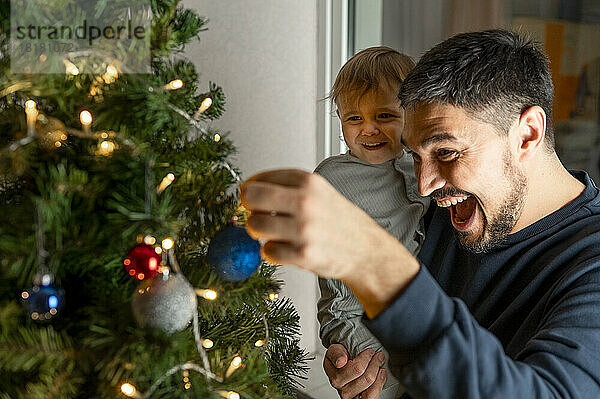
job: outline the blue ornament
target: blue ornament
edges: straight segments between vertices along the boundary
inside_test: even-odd
[[[52,284],[47,281],[42,280],[42,284],[35,284],[32,288],[22,291],[21,296],[21,301],[30,318],[37,321],[47,321],[58,315],[64,305],[65,299],[65,293],[63,289]]]
[[[259,242],[251,238],[243,227],[235,226],[229,226],[215,234],[211,241],[208,249],[207,260],[220,277],[229,281],[239,281],[247,279],[257,270],[261,263],[260,249],[261,247]]]

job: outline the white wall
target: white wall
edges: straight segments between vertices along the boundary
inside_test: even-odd
[[[241,170],[244,178],[266,169],[295,167],[310,170],[316,166],[316,134],[317,0],[254,0],[250,1],[228,0],[185,0],[184,5],[209,18],[208,31],[202,32],[199,41],[186,48],[186,56],[196,64],[203,85],[213,81],[222,86],[227,97],[226,114],[213,125],[222,130],[231,132],[230,137],[239,150],[234,162]],[[292,267],[284,267],[281,272],[286,284],[282,294],[292,298],[301,317],[302,333],[301,345],[313,353],[317,346],[316,304],[318,288],[313,275]]]

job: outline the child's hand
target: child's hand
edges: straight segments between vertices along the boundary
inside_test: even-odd
[[[343,345],[339,344],[332,344],[328,349],[325,355],[323,366],[331,385],[336,388],[339,394],[342,399],[358,397],[362,399],[375,399],[379,398],[386,380],[386,370],[381,368],[385,362],[385,355],[381,352],[376,352],[372,349],[366,349],[362,352],[354,359],[349,360],[349,354]]]

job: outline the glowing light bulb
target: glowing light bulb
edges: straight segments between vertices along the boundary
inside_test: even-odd
[[[156,238],[152,236],[148,235],[143,238],[144,243],[148,245],[154,245],[156,241]]]
[[[52,295],[48,297],[48,306],[51,308],[56,308],[58,305],[58,300],[57,296],[53,295]]]
[[[218,296],[216,291],[209,289],[195,289],[196,294],[208,300],[215,300]]]
[[[80,113],[80,121],[82,125],[84,133],[89,134],[90,134],[91,130],[92,116],[90,112],[86,110],[85,110]]]
[[[121,385],[121,392],[127,396],[131,397],[135,397],[137,392],[136,388],[132,385],[128,383],[125,383]]]
[[[23,291],[21,295],[23,299],[28,299],[29,297],[29,293],[25,291]]]
[[[207,290],[206,295],[205,293],[205,298],[211,300],[215,300],[217,298],[217,294],[216,292],[211,290]]]
[[[221,140],[221,136],[217,133],[218,134],[215,134],[213,138],[215,142],[219,142]]]
[[[193,117],[195,118],[193,119],[198,119],[200,115],[201,114],[207,110],[212,104],[212,98],[208,97],[202,101],[201,105],[195,113]]]
[[[232,391],[225,391],[221,390],[216,392],[221,396],[226,399],[240,399],[240,395],[236,392]]]
[[[175,175],[172,173],[168,173],[162,180],[158,187],[157,188],[157,193],[162,193],[175,179]]]
[[[92,116],[90,112],[86,110],[85,110],[80,113],[80,120],[82,124],[87,125],[91,124],[92,122]]]
[[[64,65],[65,63],[66,73],[73,75],[74,76],[75,76],[79,74],[79,71],[77,67],[71,62],[67,60],[63,60]]]
[[[46,287],[49,286],[52,281],[52,276],[49,274],[44,274],[41,279],[41,284]]]
[[[226,378],[230,376],[234,372],[242,365],[242,358],[239,356],[235,356],[231,362],[225,374]]]
[[[257,340],[254,345],[256,346],[254,347],[261,347],[266,343],[262,340]]]
[[[102,141],[100,145],[102,149],[107,150],[114,148],[114,143],[107,141]]]
[[[162,241],[162,245],[163,249],[168,250],[169,250],[173,247],[174,243],[172,239],[168,238],[167,238]]]
[[[209,349],[213,347],[214,346],[214,342],[212,340],[208,339],[204,339],[202,342],[202,346],[207,349]]]
[[[36,102],[33,100],[28,100],[25,104],[25,109],[27,121],[28,136],[33,136],[35,133],[35,124],[38,118],[39,113],[36,107]]]
[[[212,98],[208,97],[209,98],[204,99],[202,103],[200,104],[205,108],[204,110],[208,108],[212,105]]]
[[[95,153],[97,154],[95,155],[109,156],[112,154],[117,147],[117,145],[113,142],[109,140],[104,140],[99,144],[97,149]]]
[[[182,86],[183,88],[183,81],[180,79],[175,79],[168,83],[165,87],[168,90],[176,90],[181,88]]]
[[[154,271],[152,270],[156,270],[158,267],[158,263],[156,258],[153,257],[148,260],[148,269]]]
[[[270,293],[269,295],[269,299],[273,301],[277,300],[279,297],[278,293]]]
[[[156,254],[160,255],[160,253],[161,255],[163,251],[162,248],[157,246],[157,247],[154,248]]]
[[[113,78],[117,78],[118,77],[118,73],[117,68],[110,64],[107,67],[107,71],[106,73]]]

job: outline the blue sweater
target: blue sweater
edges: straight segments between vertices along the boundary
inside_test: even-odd
[[[436,208],[426,231],[426,238],[419,256],[422,268],[415,279],[390,307],[371,320],[365,320],[368,327],[390,353],[390,368],[413,398],[508,398],[513,399],[536,398],[600,398],[600,193],[585,172],[570,172],[587,186],[581,195],[564,207],[507,238],[499,247],[485,254],[473,254],[463,249],[456,240],[447,210]]]

